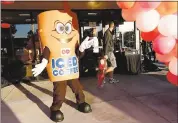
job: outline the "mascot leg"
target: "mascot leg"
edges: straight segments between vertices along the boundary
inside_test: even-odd
[[[78,110],[84,113],[88,113],[92,111],[91,106],[87,103],[85,101],[85,97],[83,92],[82,87],[78,79],[74,79],[68,82],[68,86],[71,88],[76,97],[76,101],[78,106]]]
[[[51,117],[50,115],[51,120],[55,121],[56,122],[60,122],[64,120],[64,116],[63,114],[60,110],[60,109],[62,105],[65,100],[66,91],[67,85],[67,81],[62,81],[58,82],[53,82],[53,102],[51,108],[50,106],[51,113]]]

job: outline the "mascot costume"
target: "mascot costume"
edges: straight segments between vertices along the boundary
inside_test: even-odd
[[[38,15],[38,27],[40,39],[41,42],[43,47],[43,57],[41,63],[36,65],[34,69],[32,69],[33,73],[35,77],[39,75],[46,67],[47,69],[48,75],[51,82],[53,82],[53,102],[51,107],[50,108],[51,114],[50,119],[56,122],[59,122],[64,120],[64,116],[60,109],[65,99],[67,85],[71,88],[76,97],[76,101],[78,108],[78,110],[84,113],[88,113],[92,111],[90,105],[85,102],[85,98],[81,85],[79,81],[79,66],[78,59],[79,57],[75,54],[80,54],[79,49],[86,49],[91,47],[93,43],[88,41],[82,42],[82,48],[79,47],[79,42],[78,23],[76,14],[71,11],[67,8],[63,7],[66,9],[62,10],[54,10],[43,12]]]

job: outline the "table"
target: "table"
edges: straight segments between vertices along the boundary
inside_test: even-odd
[[[117,67],[115,71],[116,71],[116,73],[123,74],[127,74],[131,75],[129,74],[135,75],[140,73],[141,67],[141,63],[140,54],[126,54],[123,52],[117,52],[119,53],[115,53],[117,64],[118,67]]]

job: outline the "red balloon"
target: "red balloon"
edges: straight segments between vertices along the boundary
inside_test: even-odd
[[[10,28],[10,24],[6,23],[1,23],[1,28]]]
[[[143,40],[144,39],[146,41],[151,42],[152,41],[160,34],[157,28],[152,31],[150,32],[141,32],[141,36]]]
[[[170,83],[176,86],[178,86],[178,76],[173,75],[170,71],[167,73],[167,78]]]

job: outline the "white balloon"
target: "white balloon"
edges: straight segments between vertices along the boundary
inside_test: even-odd
[[[143,32],[149,32],[153,30],[158,26],[160,18],[160,14],[155,10],[151,10],[149,11],[140,13],[137,17],[136,20],[136,25],[139,30]]]
[[[163,16],[160,20],[158,27],[159,32],[163,35],[166,36],[170,36],[177,37],[177,32],[178,34],[177,29],[177,15],[165,15],[167,16]]]

